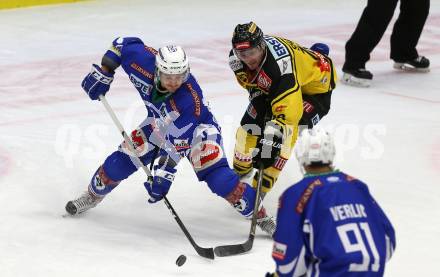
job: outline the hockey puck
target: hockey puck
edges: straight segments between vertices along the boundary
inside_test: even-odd
[[[180,267],[181,266],[185,263],[187,258],[186,257],[185,255],[181,255],[177,258],[176,263],[176,265]]]

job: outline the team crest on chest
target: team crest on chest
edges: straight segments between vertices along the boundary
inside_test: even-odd
[[[257,78],[257,83],[258,87],[262,89],[263,90],[267,91],[269,90],[272,83],[272,81],[269,77],[264,71],[265,70],[261,70]]]

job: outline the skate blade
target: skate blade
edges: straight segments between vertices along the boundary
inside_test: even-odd
[[[67,212],[61,215],[64,218],[75,218],[82,217],[83,215],[83,213],[71,214]]]
[[[400,63],[395,63],[393,66],[393,68],[399,70],[409,72],[416,72],[425,73],[430,71],[430,68],[417,68],[412,66],[408,64]]]
[[[372,80],[367,79],[357,78],[351,75],[344,73],[343,77],[341,78],[341,82],[347,85],[352,86],[365,88],[371,86],[371,82]]]

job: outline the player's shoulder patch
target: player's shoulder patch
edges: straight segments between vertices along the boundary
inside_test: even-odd
[[[316,179],[312,181],[314,182],[309,183],[305,190],[303,192],[298,201],[296,205],[295,211],[299,214],[302,214],[306,206],[312,195],[315,188],[319,186],[321,186],[324,184],[318,179]]]
[[[190,82],[186,82],[186,87],[191,95],[194,105],[194,115],[198,117],[201,115],[202,102],[200,97],[196,90]]]
[[[275,60],[278,60],[285,57],[289,56],[289,53],[287,48],[280,40],[275,37],[266,35],[265,37],[264,35],[264,39],[268,48]]]
[[[291,55],[284,57],[278,60],[277,61],[278,66],[280,70],[281,75],[290,74],[294,73],[293,72],[292,65],[292,60],[290,56]]]

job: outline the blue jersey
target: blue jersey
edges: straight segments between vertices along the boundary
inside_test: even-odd
[[[272,255],[277,265],[277,276],[322,276],[343,277],[356,276],[383,276],[385,263],[390,258],[396,244],[394,229],[385,214],[371,195],[366,185],[360,181],[341,172],[333,172],[327,174],[310,176],[306,176],[303,180],[287,189],[280,198],[277,222],[277,229],[274,236],[274,246]]]
[[[177,152],[182,156],[188,154],[194,139],[203,128],[207,126],[219,129],[218,125],[203,97],[202,91],[195,78],[190,74],[188,79],[173,94],[165,95],[157,92],[154,79],[156,50],[146,45],[138,38],[129,37],[127,38],[119,38],[114,41],[111,48],[105,53],[104,57],[111,61],[117,66],[121,66],[129,77],[130,80],[139,93],[147,108],[148,112],[147,120],[140,126],[150,141],[154,139],[149,136],[154,131],[160,131],[159,136],[168,152],[173,151]]]
[[[255,191],[248,185],[240,182],[239,177],[229,166],[225,155],[220,128],[204,100],[201,88],[190,73],[188,79],[173,93],[158,92],[155,77],[157,51],[145,45],[138,37],[116,38],[111,47],[103,56],[102,65],[108,69],[113,70],[121,66],[126,73],[141,97],[149,114],[142,124],[131,133],[131,140],[134,144],[136,153],[132,152],[124,141],[117,150],[107,157],[103,165],[95,174],[89,187],[90,192],[101,197],[113,190],[119,182],[127,178],[137,170],[138,166],[131,157],[135,156],[139,158],[144,165],[152,164],[156,158],[159,164],[168,167],[173,167],[184,157],[188,158],[199,180],[206,182],[211,191],[222,197],[235,206],[240,213],[247,217],[252,216],[255,198]],[[107,180],[107,185],[102,186],[100,182],[95,182],[101,178]],[[169,156],[176,162],[170,162]],[[160,149],[159,153],[154,149]]]

